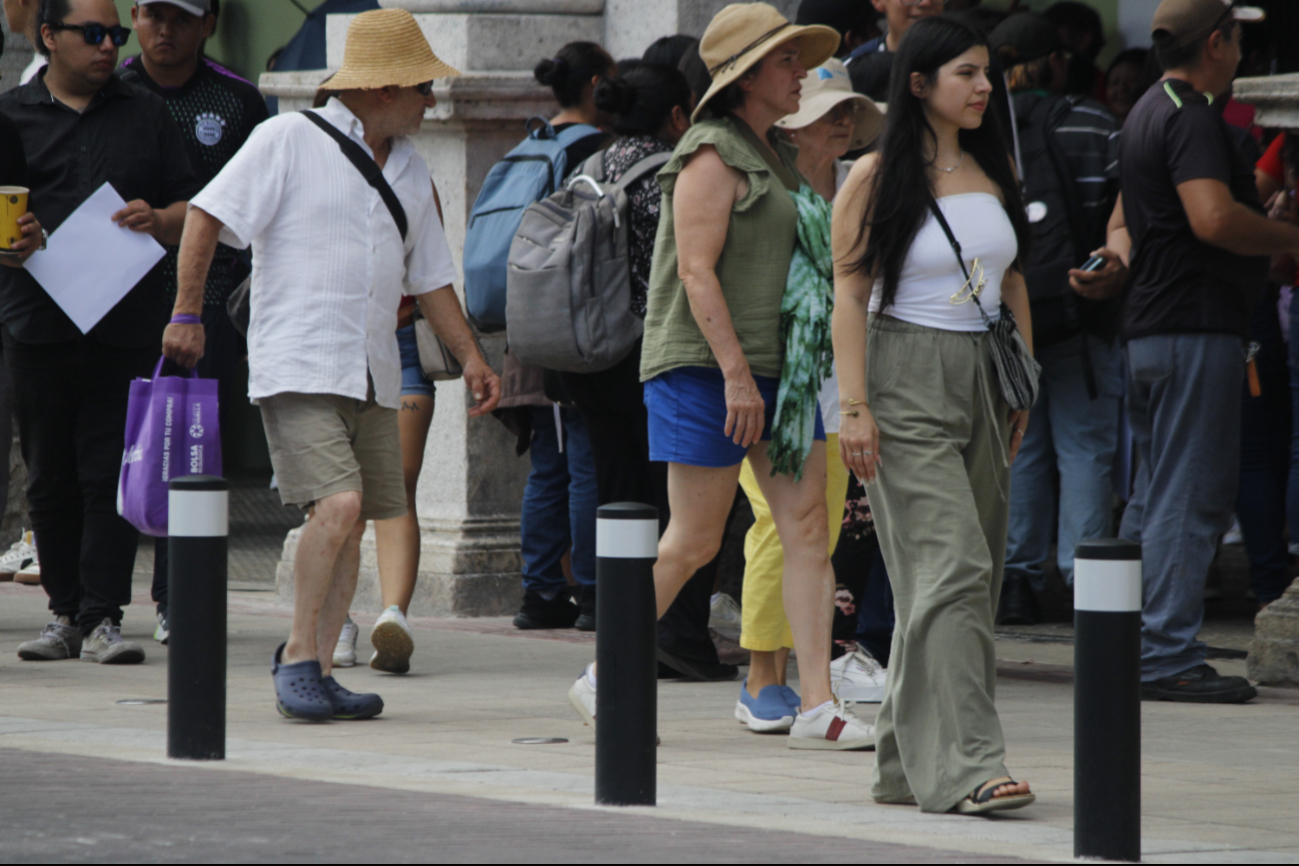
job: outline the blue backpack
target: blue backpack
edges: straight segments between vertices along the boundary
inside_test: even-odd
[[[528,137],[490,170],[470,214],[465,243],[464,262],[465,295],[469,318],[480,331],[489,332],[505,330],[507,263],[511,245],[527,208],[558,190],[566,174],[566,147],[588,136],[601,134],[600,129],[580,123],[558,133],[543,118],[535,117],[527,121]],[[534,121],[541,124],[532,129]]]

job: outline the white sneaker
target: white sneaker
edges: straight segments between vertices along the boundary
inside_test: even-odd
[[[371,634],[370,641],[375,651],[369,663],[371,668],[382,671],[401,674],[408,672],[410,668],[409,660],[413,652],[413,635],[405,617],[398,606],[394,605],[385,610],[377,620]]]
[[[167,645],[169,640],[169,631],[170,633],[168,614],[161,612],[156,613],[158,623],[154,635],[154,640],[163,645]]]
[[[33,559],[31,563],[16,573],[13,577],[14,582],[27,585],[41,585],[41,574],[39,562]]]
[[[588,666],[569,691],[569,699],[571,704],[585,723],[595,731],[596,695],[596,687],[590,676],[591,665]]]
[[[842,701],[847,702],[879,703],[883,700],[887,671],[864,649],[858,644],[855,650],[842,656],[831,663],[830,668],[832,692]]]
[[[122,638],[119,627],[113,625],[111,619],[105,618],[100,625],[88,636],[83,639],[80,654],[81,660],[96,662],[103,664],[133,664],[142,663],[145,659],[144,649],[137,644]]]
[[[798,713],[789,734],[788,745],[789,749],[824,750],[856,750],[875,749],[875,726],[859,720],[841,701],[837,699],[808,713]]]
[[[0,580],[9,580],[14,575],[36,562],[37,554],[31,530],[25,530],[19,540],[13,544],[7,552],[0,556]]]
[[[733,597],[725,593],[716,593],[710,604],[710,614],[709,627],[714,629],[727,628],[740,629],[742,625],[742,618],[740,606]]]
[[[357,664],[356,646],[360,628],[348,616],[342,628],[332,659],[332,666],[337,667],[351,667]]]

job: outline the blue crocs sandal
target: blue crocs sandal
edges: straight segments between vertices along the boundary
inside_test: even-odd
[[[323,677],[321,681],[332,703],[334,720],[362,720],[374,718],[380,714],[384,708],[384,703],[381,697],[376,694],[362,694],[354,693],[339,684],[332,675]]]
[[[311,721],[327,721],[334,717],[334,706],[322,682],[322,672],[319,662],[315,660],[287,664],[280,662],[286,644],[281,644],[274,653],[272,671],[278,711],[287,718]]]

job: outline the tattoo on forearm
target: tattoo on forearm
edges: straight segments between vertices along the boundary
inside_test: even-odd
[[[406,411],[419,412],[420,408],[419,403],[402,401],[400,406],[401,411]]]

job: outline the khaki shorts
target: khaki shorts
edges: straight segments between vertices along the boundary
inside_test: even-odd
[[[372,397],[367,401],[327,394],[282,393],[259,400],[273,467],[283,503],[305,508],[333,494],[352,490],[362,493],[361,520],[378,520],[405,516],[407,510],[397,410],[377,406]]]

